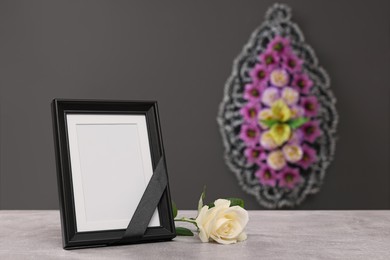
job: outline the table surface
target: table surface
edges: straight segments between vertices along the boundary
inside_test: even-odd
[[[249,211],[250,220],[247,227],[248,241],[230,245],[222,245],[214,243],[201,243],[197,236],[191,237],[178,237],[170,242],[143,244],[85,249],[73,250],[62,250],[60,219],[58,211],[9,211],[1,210],[0,215],[0,259],[84,259],[377,259],[390,259],[390,211]],[[191,217],[195,215],[196,211],[181,211],[179,215]],[[187,223],[178,223],[182,226]]]

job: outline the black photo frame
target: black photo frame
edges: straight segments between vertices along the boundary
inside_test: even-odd
[[[157,101],[118,101],[54,99],[52,103],[53,126],[56,155],[57,173],[63,244],[64,249],[71,249],[148,242],[165,241],[170,240],[176,236],[175,231],[165,158],[158,112]],[[130,217],[128,212],[134,212]],[[141,176],[136,178],[131,175]],[[155,224],[151,226],[153,220]]]

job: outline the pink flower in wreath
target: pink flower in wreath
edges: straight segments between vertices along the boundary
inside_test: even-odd
[[[302,70],[303,60],[299,59],[296,55],[291,52],[287,54],[284,56],[282,66],[284,68],[291,73],[295,73],[298,72]]]
[[[301,181],[301,177],[298,169],[296,168],[286,167],[280,172],[279,177],[279,186],[282,187],[290,189],[292,189]]]
[[[291,111],[291,118],[296,118],[304,116],[305,112],[305,111],[302,107],[297,105],[293,105],[293,107],[292,105],[290,109]]]
[[[303,155],[301,160],[298,163],[302,168],[307,169],[317,160],[316,150],[305,144],[302,147],[303,151]]]
[[[313,82],[309,77],[307,74],[296,74],[293,79],[292,84],[293,87],[301,93],[304,94],[309,94],[310,92],[311,87],[313,86]]]
[[[256,102],[248,102],[247,104],[240,109],[240,113],[243,117],[246,122],[251,122],[256,123],[258,119],[258,114],[260,110],[260,103]]]
[[[256,64],[254,68],[251,70],[249,74],[250,74],[252,81],[253,84],[256,85],[266,82],[269,76],[269,68],[262,64]]]
[[[260,168],[255,172],[255,176],[258,178],[260,183],[266,186],[268,186],[275,187],[278,179],[278,176],[276,172],[266,164],[262,164],[258,167]]]
[[[261,86],[253,84],[247,84],[246,86],[245,84],[244,94],[244,98],[249,101],[253,101],[255,102],[260,101],[262,88]]]
[[[257,147],[249,147],[245,149],[244,154],[247,159],[248,162],[251,163],[256,163],[258,164],[265,160],[267,158],[266,154],[263,149],[259,146],[255,146]]]
[[[305,115],[309,117],[313,117],[317,116],[319,108],[319,103],[316,96],[309,96],[307,97],[303,97],[301,100],[301,105],[304,109],[305,111]]]
[[[242,140],[246,143],[247,146],[252,147],[256,146],[259,142],[260,135],[260,131],[259,127],[255,124],[243,124],[241,127],[239,138]]]
[[[315,120],[316,121],[309,121],[303,125],[301,127],[304,138],[306,140],[311,143],[313,143],[321,134],[320,126],[320,122]]]
[[[267,51],[274,52],[280,55],[291,52],[290,44],[290,40],[287,38],[282,37],[279,35],[278,35],[272,39],[269,43],[267,47]]]
[[[268,50],[265,51],[265,52],[260,55],[260,60],[262,64],[263,64],[269,68],[275,67],[279,62],[280,61],[280,57],[276,54],[278,53]]]
[[[303,134],[301,129],[296,129],[292,134],[288,142],[290,144],[300,145],[302,143],[303,139]]]

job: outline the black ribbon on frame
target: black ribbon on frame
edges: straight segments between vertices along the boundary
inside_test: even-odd
[[[122,238],[110,244],[122,244],[129,243],[135,241],[139,241],[143,237],[153,215],[165,190],[167,186],[168,181],[166,171],[165,159],[163,155],[159,161],[149,182],[140,201],[132,218]]]

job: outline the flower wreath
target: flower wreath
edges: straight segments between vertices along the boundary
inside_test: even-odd
[[[292,13],[287,5],[275,4],[267,11],[264,22],[253,34],[242,52],[234,62],[232,74],[226,83],[224,97],[219,110],[218,121],[223,139],[227,164],[236,175],[243,189],[256,197],[261,205],[268,208],[292,207],[301,203],[307,195],[318,192],[324,177],[325,171],[332,159],[335,148],[335,135],[338,118],[333,94],[329,87],[331,81],[324,69],[320,67],[313,51],[304,41],[303,35],[296,24],[290,21]]]

